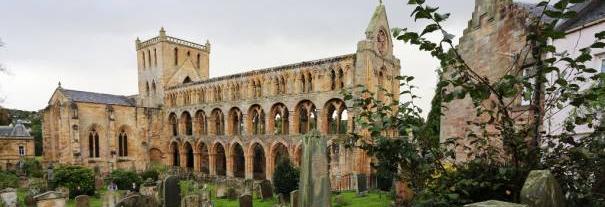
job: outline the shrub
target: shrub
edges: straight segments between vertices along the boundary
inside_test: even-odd
[[[0,171],[0,189],[9,188],[17,188],[18,186],[19,179],[17,175],[13,173],[6,171]]]
[[[287,199],[289,196],[291,191],[298,189],[299,179],[299,170],[291,165],[290,160],[285,160],[278,163],[272,178],[274,187],[275,194],[283,194]]]
[[[137,187],[138,186],[143,182],[142,178],[135,172],[126,170],[119,169],[112,171],[109,176],[109,180],[115,183],[120,190],[131,190],[132,188],[132,183],[135,183]]]
[[[196,187],[196,182],[192,180],[181,180],[180,182],[179,180],[179,185],[181,197],[183,197],[192,194],[196,194],[200,192],[201,190],[197,185]]]
[[[60,166],[54,170],[54,178],[50,184],[52,188],[61,187],[67,187],[70,191],[70,197],[74,197],[78,195],[94,195],[95,191],[95,187],[94,174],[92,170],[88,168],[80,166]]]
[[[24,163],[24,168],[23,168],[25,172],[28,176],[39,178],[43,177],[43,169],[39,161],[34,159],[26,159]]]
[[[155,181],[158,180],[159,176],[159,172],[156,169],[150,168],[141,173],[141,177],[144,181],[150,178]]]

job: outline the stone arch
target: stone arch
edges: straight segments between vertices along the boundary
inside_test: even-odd
[[[204,174],[208,174],[210,173],[209,169],[209,150],[206,144],[205,143],[200,141],[197,147],[198,153],[199,153],[200,171]]]
[[[297,104],[296,111],[297,116],[298,130],[299,134],[305,134],[312,130],[316,129],[317,127],[317,110],[314,103],[308,100],[303,100]]]
[[[184,166],[188,169],[192,170],[194,167],[194,151],[192,146],[189,142],[185,142],[183,148],[185,155],[186,162],[185,163],[186,165]]]
[[[154,147],[150,149],[148,153],[149,153],[149,157],[151,164],[158,164],[162,162],[162,159],[163,155],[162,151],[155,147]]]
[[[229,114],[229,127],[231,135],[237,136],[242,135],[243,135],[243,127],[244,129],[243,123],[244,125],[243,119],[243,115],[240,109],[236,107],[234,107],[230,109]]]
[[[168,120],[169,120],[171,132],[172,136],[178,136],[178,126],[177,115],[173,112],[174,113],[170,113]]]
[[[218,142],[214,144],[214,148],[213,152],[215,153],[214,159],[215,167],[215,175],[222,176],[226,176],[226,165],[227,167],[224,145],[219,142]]]
[[[251,125],[250,126],[250,130],[251,134],[256,135],[265,134],[265,115],[263,110],[261,106],[257,104],[251,106],[248,112],[249,116],[248,114],[249,119],[248,120]]]
[[[328,134],[346,134],[347,130],[348,118],[348,113],[346,105],[344,101],[336,98],[337,99],[332,99],[327,102],[324,106],[324,110],[322,121],[324,121],[324,126],[327,130]]]
[[[282,142],[277,142],[273,144],[271,152],[272,158],[271,160],[273,168],[274,168],[281,162],[285,161],[289,161],[289,154],[288,149],[286,144]]]
[[[183,126],[183,130],[182,128],[183,134],[190,136],[193,135],[193,122],[191,114],[187,111],[185,111],[181,113],[180,123],[181,121],[180,125]]]
[[[201,136],[202,135],[207,135],[208,128],[208,124],[206,115],[204,111],[202,110],[198,110],[195,115],[196,119],[196,126],[197,134]]]
[[[88,152],[89,158],[99,158],[100,156],[100,137],[99,133],[103,130],[100,129],[99,125],[95,124],[93,124],[89,127],[88,134]]]
[[[212,112],[212,118],[214,131],[214,135],[224,135],[224,131],[225,127],[224,122],[224,115],[222,111],[218,108],[215,108]]]
[[[272,133],[275,135],[287,135],[289,132],[289,113],[288,109],[285,104],[281,103],[277,103],[272,106],[271,111],[271,116],[269,119],[269,125],[271,130],[272,128]]]
[[[128,144],[129,136],[133,134],[128,126],[124,125],[119,128],[117,137],[118,145],[118,156],[121,157],[128,157],[129,153],[129,146]]]
[[[253,165],[252,173],[253,171],[253,179],[259,180],[263,180],[267,179],[266,176],[266,158],[264,148],[260,143],[253,143],[251,146],[251,150],[250,150],[252,157],[253,161],[252,165]]]
[[[233,176],[235,177],[244,178],[245,176],[245,157],[242,145],[237,142],[235,142],[231,145],[230,154],[231,164],[231,168],[233,172]]]
[[[170,145],[170,150],[172,157],[171,157],[172,162],[172,166],[177,167],[181,166],[180,165],[180,154],[179,143],[176,141],[172,141]]]

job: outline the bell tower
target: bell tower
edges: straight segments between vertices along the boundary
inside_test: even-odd
[[[200,44],[180,39],[166,35],[166,32],[163,27],[159,30],[159,35],[146,41],[141,41],[137,38],[135,42],[137,54],[139,99],[141,105],[149,107],[158,107],[164,104],[164,89],[171,87],[208,79],[209,75],[209,65],[210,43]]]

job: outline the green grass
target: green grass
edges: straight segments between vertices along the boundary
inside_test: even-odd
[[[347,203],[346,205],[338,205],[334,202],[337,195],[335,193],[332,197],[332,206],[337,207],[382,207],[389,206],[390,200],[388,193],[380,192],[374,192],[368,193],[368,195],[364,197],[357,197],[356,192],[342,192],[341,194]],[[239,207],[239,202],[237,199],[233,200],[227,199],[218,199],[214,198],[213,200],[217,207]],[[277,200],[275,198],[268,200],[264,201],[261,199],[253,199],[253,206],[258,207],[270,207],[277,203]]]

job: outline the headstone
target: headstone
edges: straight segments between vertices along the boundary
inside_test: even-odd
[[[285,198],[283,194],[279,193],[281,194],[278,194],[278,201],[280,205],[286,204]]]
[[[355,176],[357,180],[357,186],[356,190],[358,195],[360,195],[367,191],[368,190],[367,185],[367,178],[365,174],[358,174]]]
[[[89,207],[90,205],[90,197],[87,195],[79,195],[75,197],[76,207]]]
[[[16,207],[18,202],[17,194],[15,189],[11,188],[5,188],[7,189],[0,190],[0,196],[1,200],[0,201],[6,207]]]
[[[114,207],[117,205],[118,201],[120,201],[123,196],[123,191],[107,191],[107,192],[103,194],[102,201],[102,206],[105,207]]]
[[[137,192],[133,192],[133,193],[128,194],[125,198],[119,201],[116,205],[116,207],[158,207],[158,203],[154,201],[156,200],[148,196],[141,195]]]
[[[252,193],[253,191],[254,184],[254,180],[250,179],[246,179],[245,181],[244,179],[243,189],[244,187],[243,192],[246,193]]]
[[[180,207],[180,200],[181,202],[180,194],[180,189],[178,184],[180,179],[176,176],[169,176],[165,178],[163,186],[164,187],[163,191],[164,195],[164,206],[167,207]]]
[[[227,186],[222,184],[218,184],[216,187],[216,197],[219,198],[223,198],[227,196]]]
[[[152,197],[153,198],[157,201],[159,201],[159,194],[156,185],[150,186],[146,186],[142,185],[140,189],[140,194],[146,196]]]
[[[201,204],[199,195],[193,194],[192,194],[184,197],[181,202],[181,207],[199,207],[200,205]]]
[[[501,201],[489,200],[491,201],[487,201],[476,203],[464,205],[464,207],[529,207],[526,205],[522,204],[510,203]]]
[[[529,174],[522,188],[520,197],[521,203],[526,204],[530,207],[565,207],[565,200],[560,186],[554,176],[547,170],[532,170]]]
[[[211,199],[211,194],[210,190],[202,190],[200,193],[200,200],[203,201],[210,201]]]
[[[36,206],[39,207],[49,207],[66,206],[66,197],[64,193],[53,191],[49,191],[42,194],[33,197],[36,201]]]
[[[98,190],[103,188],[104,186],[104,181],[102,177],[95,177],[95,189],[97,189]]]
[[[315,131],[314,131],[304,136],[303,141],[303,154],[301,162],[301,172],[299,188],[300,192],[300,206],[309,207],[331,207],[331,202],[330,195],[331,191],[330,186],[330,181],[328,176],[326,146],[326,139],[324,139]]]
[[[56,191],[64,194],[67,199],[68,199],[70,194],[68,193],[70,192],[69,188],[65,187],[59,187],[55,189],[57,190]]]
[[[297,190],[295,190],[290,193],[290,201],[291,207],[300,207],[299,202],[299,191]]]
[[[266,199],[271,199],[273,196],[273,191],[271,182],[267,180],[263,180],[260,184],[260,189],[261,197],[263,200]]]
[[[239,206],[242,207],[252,207],[252,196],[249,194],[248,193],[241,195],[239,198]]]

